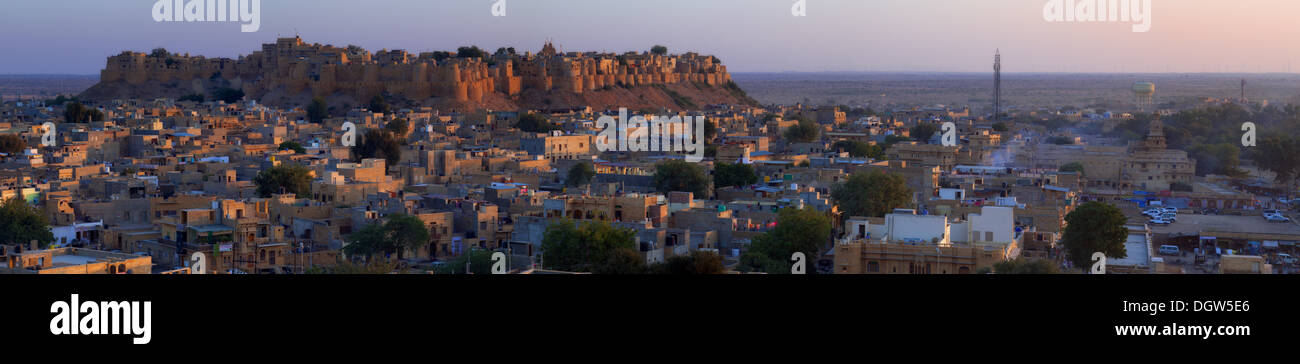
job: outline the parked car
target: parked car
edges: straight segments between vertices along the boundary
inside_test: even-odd
[[[1265,218],[1270,222],[1288,222],[1291,220],[1290,219],[1284,216],[1280,215],[1266,215]]]
[[[1298,258],[1285,253],[1281,253],[1277,255],[1280,262],[1287,265],[1293,265],[1297,264]]]
[[[1172,223],[1173,222],[1161,219],[1156,218],[1158,219],[1153,219],[1148,222],[1155,225],[1168,225]]]
[[[1177,219],[1175,214],[1166,214],[1159,216],[1158,219],[1167,221],[1172,222],[1177,222]]]
[[[1179,255],[1180,251],[1179,247],[1174,245],[1162,245],[1157,252],[1161,255]]]

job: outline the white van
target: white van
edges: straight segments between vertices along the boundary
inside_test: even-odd
[[[1170,245],[1162,245],[1158,251],[1160,255],[1180,255],[1180,250],[1178,246]]]

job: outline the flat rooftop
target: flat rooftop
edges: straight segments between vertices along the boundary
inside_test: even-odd
[[[1269,222],[1262,215],[1240,216],[1216,215],[1205,215],[1180,213],[1177,217],[1179,222],[1168,225],[1152,225],[1152,232],[1158,234],[1195,235],[1205,232],[1217,232],[1251,234],[1265,234],[1294,235],[1300,239],[1300,226],[1294,222]]]
[[[56,267],[82,265],[92,263],[98,261],[100,258],[80,255],[66,254],[68,255],[54,255],[52,261],[53,265]]]
[[[1112,265],[1133,266],[1147,266],[1150,261],[1150,253],[1148,250],[1148,243],[1146,238],[1145,231],[1135,230],[1130,230],[1130,234],[1128,235],[1124,244],[1126,249],[1127,257],[1119,259],[1109,258],[1107,263]]]

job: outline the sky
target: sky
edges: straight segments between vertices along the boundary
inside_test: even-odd
[[[1138,73],[1231,72],[1267,73],[1300,71],[1299,0],[1152,0],[1150,31],[1133,32],[1132,22],[1050,22],[1044,19],[1045,0],[804,0],[806,16],[792,16],[793,0],[505,0],[505,16],[492,16],[495,0],[261,0],[260,30],[242,33],[238,23],[155,22],[151,13],[157,0],[6,0],[0,3],[0,74],[97,74],[109,56],[128,50],[147,52],[160,46],[177,53],[232,58],[252,52],[282,36],[300,35],[306,42],[339,45],[355,44],[371,50],[400,49],[411,51],[453,50],[461,45],[477,45],[490,51],[502,46],[536,52],[548,38],[565,51],[643,51],[658,43],[675,53],[691,51],[718,56],[734,72],[990,72],[994,50],[1002,51],[1004,72]]]

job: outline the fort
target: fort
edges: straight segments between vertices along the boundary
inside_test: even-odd
[[[726,68],[716,57],[698,54],[664,55],[649,53],[561,53],[549,42],[537,53],[518,54],[500,51],[479,57],[443,52],[408,53],[402,50],[383,50],[373,53],[356,46],[341,48],[329,45],[307,44],[299,37],[281,38],[253,53],[236,59],[126,51],[108,59],[99,84],[84,92],[83,98],[100,101],[128,98],[144,99],[202,94],[225,87],[243,90],[248,97],[272,105],[300,105],[314,97],[328,98],[331,103],[361,105],[377,95],[429,104],[449,104],[460,107],[495,106],[499,108],[560,106],[567,101],[573,106],[601,106],[618,103],[583,100],[583,94],[621,89],[664,92],[658,99],[675,101],[675,105],[653,105],[678,109],[694,102],[683,102],[680,93],[692,89],[713,95],[698,101],[744,103],[748,98],[732,82]]]

